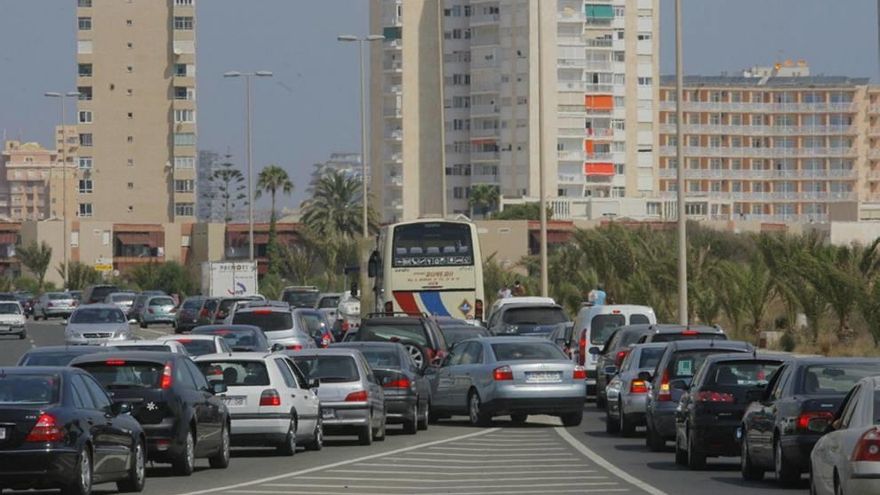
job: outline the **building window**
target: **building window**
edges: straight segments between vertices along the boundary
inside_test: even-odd
[[[85,156],[87,157],[79,157],[78,161],[80,170],[91,170],[93,166],[93,157],[89,157]]]
[[[93,213],[92,203],[80,203],[79,206],[78,215],[81,217],[92,217]]]
[[[386,41],[389,41],[401,39],[402,35],[402,27],[398,26],[396,27],[387,27],[383,28],[383,34]]]
[[[76,88],[79,94],[78,98],[79,100],[88,101],[92,99],[92,86],[83,86]]]
[[[650,86],[653,84],[652,79],[652,77],[638,77],[638,85],[641,86]]]
[[[91,179],[79,179],[79,194],[91,194],[93,191],[93,183]]]
[[[92,0],[78,0],[78,7],[83,8],[88,8],[92,7]]]
[[[92,17],[78,17],[78,26],[79,30],[83,31],[87,31],[92,29]]]
[[[175,169],[195,169],[195,157],[191,156],[176,156],[174,159]]]
[[[194,203],[175,203],[175,216],[194,216]]]
[[[175,112],[175,123],[195,123],[195,110],[189,109],[176,109]]]
[[[128,182],[127,184],[127,188],[131,190],[132,188],[133,190],[134,186],[133,182]]]
[[[195,133],[174,133],[174,146],[195,146]]]
[[[128,49],[132,49],[133,47],[133,43],[131,42],[127,42],[126,45]]]
[[[134,160],[132,158],[128,158],[127,161],[127,166],[131,167],[134,166]]]
[[[193,16],[175,16],[173,22],[175,30],[193,30]]]
[[[194,180],[189,179],[181,180],[179,179],[174,181],[175,192],[180,193],[188,193],[194,191]]]
[[[175,0],[174,6],[192,6],[193,4],[193,0]]]
[[[127,143],[133,143],[134,141],[134,137],[132,136],[127,136]]]
[[[79,140],[80,146],[88,147],[93,146],[93,137],[91,133],[80,133],[79,136]]]
[[[91,111],[78,111],[78,122],[81,124],[88,124],[92,123],[93,119],[93,115]]]
[[[194,100],[194,88],[184,87],[174,87],[174,99],[179,100]]]
[[[78,77],[92,77],[93,73],[93,69],[92,64],[88,63],[82,63],[78,65]]]
[[[126,21],[126,25],[128,26],[132,26],[133,25],[133,21],[131,19],[127,19]]]
[[[133,112],[128,112],[127,115],[128,119],[133,119]]]
[[[179,64],[175,64],[175,76],[178,77],[186,77],[187,73],[187,64],[183,64],[177,63]]]
[[[127,66],[126,69],[128,73],[132,73],[133,71],[133,66]]]

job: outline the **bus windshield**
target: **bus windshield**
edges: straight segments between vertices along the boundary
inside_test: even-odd
[[[392,245],[392,266],[396,268],[414,267],[461,266],[472,266],[474,262],[471,227],[466,224],[443,222],[431,222],[400,225],[394,227]]]

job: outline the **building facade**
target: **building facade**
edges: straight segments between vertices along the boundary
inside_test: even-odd
[[[315,185],[320,178],[327,172],[332,171],[360,181],[363,172],[360,153],[343,152],[332,153],[327,161],[314,164],[309,184],[305,192],[310,196],[313,194]],[[368,167],[367,172],[367,180],[369,183],[370,177],[370,171]]]
[[[828,220],[829,205],[839,203],[870,200],[879,186],[871,173],[868,118],[871,97],[880,105],[880,92],[868,89],[868,79],[826,76],[810,76],[806,63],[787,62],[772,68],[753,68],[738,76],[690,76],[685,78],[683,138],[688,214],[700,217],[795,222],[823,222]],[[674,199],[676,192],[676,134],[674,77],[663,77],[660,93],[660,162],[658,172],[658,190],[661,198]],[[880,166],[880,152],[876,152],[876,165]],[[880,150],[880,146],[872,136],[870,140]]]
[[[68,160],[66,170],[63,164],[60,153],[55,150],[46,149],[37,143],[32,142],[6,141],[0,157],[0,216],[12,222],[58,219],[63,216],[63,200],[68,200],[68,212],[73,213],[76,200],[76,187],[78,183],[77,170],[73,160]]]
[[[83,177],[92,187],[80,193],[76,211],[80,218],[114,222],[185,222],[195,220],[196,109],[195,94],[195,0],[121,2],[116,0],[77,0],[77,85],[79,93],[77,120],[80,150],[78,158]]]

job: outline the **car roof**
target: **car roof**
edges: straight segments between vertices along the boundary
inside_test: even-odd
[[[484,342],[488,344],[503,343],[530,343],[534,344],[539,343],[553,344],[548,339],[539,337],[515,336],[491,336],[487,337],[467,339],[459,342],[455,345],[457,346],[464,342]]]
[[[279,355],[278,353],[258,352],[233,352],[229,353],[216,353],[203,355],[193,358],[194,361],[217,360],[237,360],[260,361],[270,357]]]
[[[161,363],[180,358],[185,357],[185,355],[179,353],[151,351],[110,351],[99,355],[91,355],[80,356],[74,359],[71,364],[103,361],[117,359],[124,361],[136,361]]]
[[[88,304],[77,307],[74,311],[78,311],[89,308],[96,309],[113,309],[121,311],[117,305],[110,303],[95,303],[93,304]]]
[[[684,340],[668,342],[668,348],[673,352],[681,350],[700,349],[707,349],[736,350],[740,349],[747,350],[752,350],[753,346],[747,342],[730,340],[692,339],[694,340]]]
[[[66,346],[61,345],[57,346],[49,346],[37,347],[26,351],[26,354],[36,354],[68,351],[84,354],[109,352],[113,349],[105,346],[83,345],[74,345]]]
[[[327,348],[316,348],[293,351],[281,351],[280,353],[288,356],[295,357],[331,355],[332,356],[346,356],[357,357],[360,353],[359,349],[340,347],[334,346]]]
[[[197,340],[212,341],[218,338],[223,338],[218,335],[214,334],[195,334],[189,333],[187,334],[183,334],[167,335],[157,338],[157,340],[164,341],[172,341],[193,340]]]
[[[633,349],[640,348],[638,349],[664,348],[668,346],[668,342],[652,342],[648,343],[638,343],[628,346]]]
[[[5,375],[27,374],[46,373],[57,373],[61,374],[70,373],[83,373],[83,371],[78,369],[65,366],[24,366],[20,367],[16,366],[10,366],[6,367],[0,367],[0,376]]]
[[[529,308],[557,308],[562,309],[562,306],[554,302],[518,302],[514,303],[506,304],[495,309],[499,313],[510,309]]]
[[[296,290],[300,291],[317,292],[319,291],[317,287],[315,286],[288,286],[283,289],[283,291],[292,291]]]
[[[124,340],[112,343],[111,347],[135,346],[142,345],[152,345],[159,346],[168,345],[167,342],[169,341],[162,339],[145,339],[141,340]]]
[[[783,362],[791,359],[793,357],[790,354],[777,352],[757,352],[753,353],[723,353],[710,355],[706,358],[706,362],[725,361],[751,361],[756,360],[760,361],[773,360],[777,360]]]
[[[132,291],[115,291],[110,293],[109,292],[108,296],[119,295],[119,294],[132,295],[136,296],[138,294]]]
[[[582,306],[579,312],[586,312],[596,314],[613,314],[615,311],[632,313],[633,312],[654,313],[654,309],[652,307],[643,305],[616,304],[614,305],[606,305],[592,306],[586,305]]]
[[[722,328],[720,326],[694,325],[666,324],[655,324],[653,325],[646,325],[650,328],[648,330],[658,334],[669,333],[678,333],[684,331],[695,331],[701,333],[724,333]]]
[[[814,356],[794,356],[790,361],[800,366],[804,366],[816,364],[845,364],[849,363],[858,364],[880,364],[880,358],[854,357],[836,357]]]
[[[345,294],[341,292],[325,292],[327,293],[322,293],[321,292],[320,297],[341,297]]]
[[[351,341],[347,342],[332,343],[330,347],[366,348],[393,349],[399,349],[404,346],[398,342],[389,342],[367,341]]]
[[[536,304],[534,303],[543,304],[556,304],[556,302],[553,298],[536,296],[515,296],[496,300],[493,304],[496,309],[509,304]]]
[[[240,324],[231,324],[227,325],[219,324],[213,325],[203,325],[195,327],[191,332],[202,331],[207,331],[207,332],[220,330],[239,331],[244,330],[261,332],[260,327],[254,325]]]
[[[362,327],[368,323],[389,324],[393,325],[395,323],[410,323],[408,324],[420,323],[427,318],[421,316],[381,316],[367,317],[362,320],[361,325]]]
[[[289,313],[291,309],[288,303],[279,301],[261,301],[257,300],[255,301],[249,301],[247,305],[236,310],[236,313],[242,312],[241,313],[258,311],[262,311],[285,312]]]

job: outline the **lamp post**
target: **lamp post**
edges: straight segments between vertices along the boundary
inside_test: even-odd
[[[68,98],[79,97],[81,93],[74,91],[64,93],[60,92],[47,92],[43,95],[51,98],[56,98],[59,100],[62,138],[62,145],[61,149],[62,157],[62,195],[63,245],[63,276],[64,288],[66,291],[68,285],[69,263],[68,221],[67,200],[67,190],[68,186],[67,181],[67,142],[65,100]]]
[[[249,259],[252,263],[255,259],[254,244],[254,199],[253,176],[252,151],[252,102],[251,79],[254,77],[272,77],[273,73],[269,71],[241,72],[235,71],[230,71],[223,74],[224,78],[235,78],[242,77],[245,79],[246,107],[246,156],[247,172],[248,204],[249,240]]]
[[[539,75],[538,85],[539,89],[539,160],[538,164],[539,172],[539,192],[540,248],[540,290],[543,297],[549,296],[548,262],[547,217],[546,211],[547,205],[544,144],[544,73],[542,54],[543,40],[541,32],[542,26],[542,4],[537,1],[537,20],[538,48],[537,59]]]
[[[678,273],[679,305],[679,316],[680,324],[685,325],[689,324],[688,317],[687,257],[686,208],[685,199],[686,193],[685,189],[686,185],[684,169],[683,144],[683,82],[682,25],[681,0],[675,0],[675,48],[676,70],[676,133],[677,181]]]

